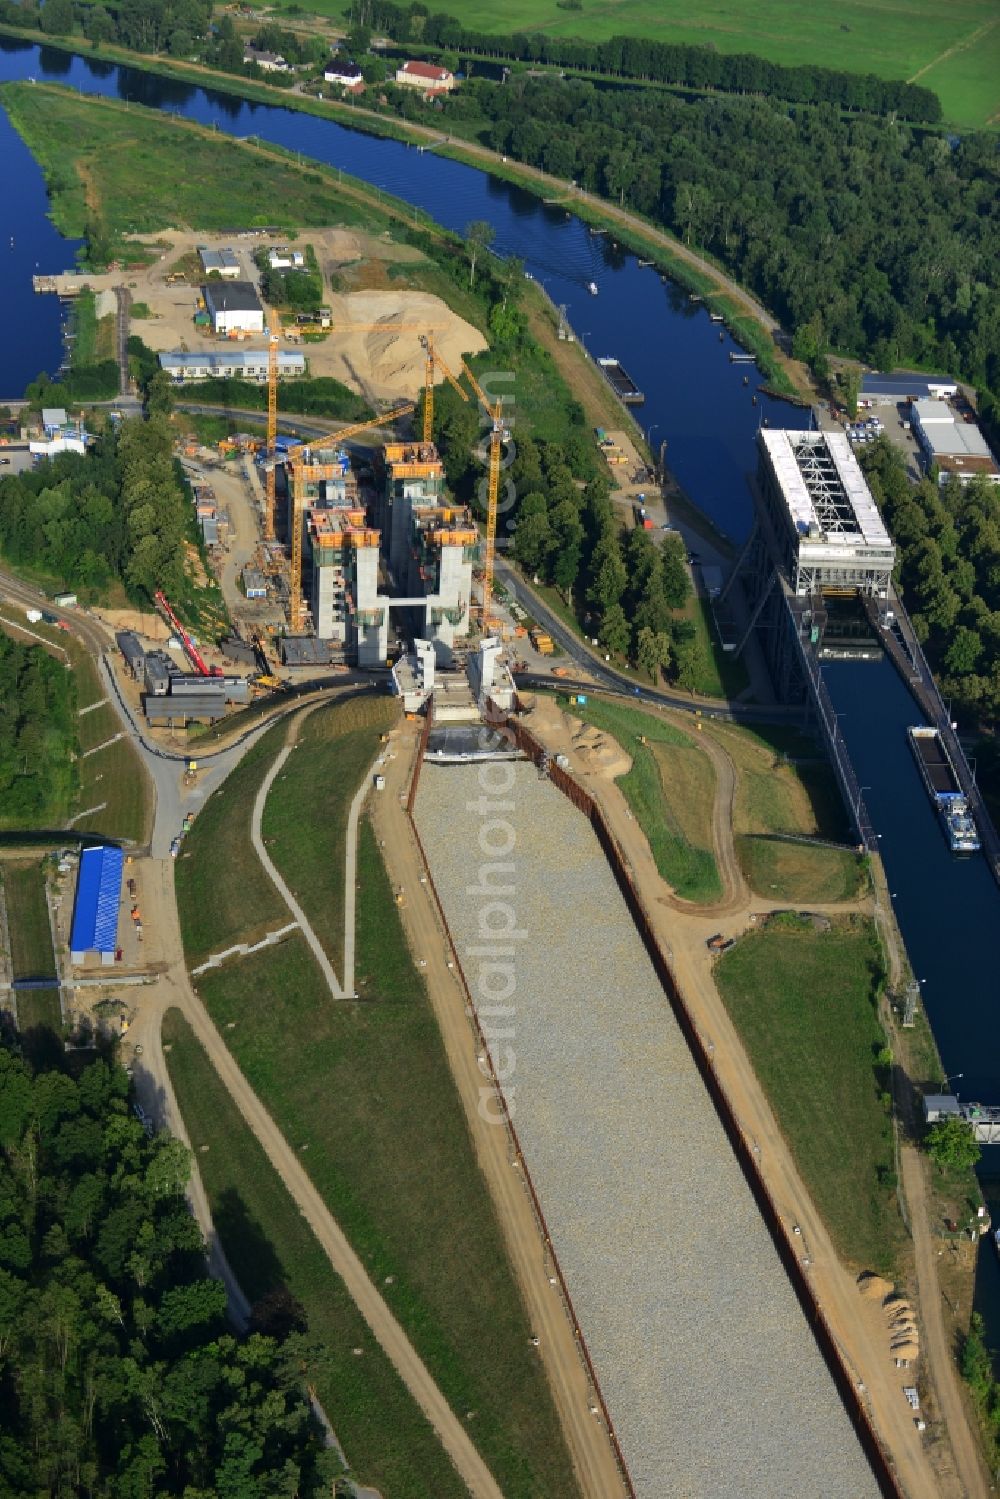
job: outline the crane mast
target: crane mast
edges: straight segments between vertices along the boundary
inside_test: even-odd
[[[265,506],[264,529],[265,539],[270,540],[274,539],[276,468],[277,403],[278,367],[278,342],[280,334],[280,319],[278,313],[272,308],[270,335],[268,349],[268,388],[267,443],[268,466],[265,477]]]
[[[308,449],[315,443],[303,443],[286,454],[291,467],[291,481],[289,488],[291,515],[290,534],[291,544],[290,567],[290,622],[293,633],[302,631],[304,620],[302,585],[303,529],[305,502],[304,487],[314,468],[319,476],[325,466],[309,464],[307,460]],[[330,435],[328,440],[339,443],[363,431],[387,425],[414,410],[413,402],[404,402],[387,412],[361,423],[356,423]]]

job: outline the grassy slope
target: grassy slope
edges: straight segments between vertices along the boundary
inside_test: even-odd
[[[367,1328],[285,1188],[243,1120],[179,1010],[169,1010],[164,1019],[163,1034],[171,1078],[213,1212],[214,1224],[238,1281],[252,1302],[277,1287],[286,1286],[307,1311],[309,1340],[322,1348],[309,1376],[359,1479],[401,1499],[421,1499],[430,1490],[446,1499],[458,1499],[465,1490],[430,1429]],[[351,1350],[364,1348],[359,1358]]]
[[[835,8],[805,6],[790,0],[710,0],[693,8],[682,0],[619,0],[612,5],[583,0],[581,11],[561,10],[555,0],[511,0],[501,8],[484,0],[455,1],[442,7],[473,29],[503,33],[538,29],[549,35],[601,40],[615,34],[639,35],[662,41],[708,45],[723,53],[752,52],[787,66],[807,63],[893,78],[909,78],[954,47],[958,50],[917,80],[940,94],[946,118],[965,124],[982,124],[1000,108],[1000,89],[996,65],[997,28],[981,35],[981,28],[998,18],[992,0],[959,0],[945,8],[929,0],[887,6],[878,0],[845,0]],[[349,0],[306,0],[308,10],[342,18],[349,10]]]
[[[0,87],[0,100],[43,169],[52,198],[52,218],[63,234],[74,237],[84,234],[88,213],[96,210],[113,236],[154,231],[171,226],[221,230],[237,224],[274,223],[303,226],[362,221],[361,211],[316,170],[273,160],[255,148],[154,110],[126,109],[115,101],[81,97],[57,86],[17,84]],[[382,227],[381,216],[373,211],[374,231]],[[247,196],[247,182],[253,181],[253,195]]]
[[[285,740],[287,725],[279,721],[246,754],[220,790],[210,798],[186,838],[176,867],[175,886],[188,966],[195,966],[210,953],[245,940],[253,940],[290,919],[287,909],[261,865],[250,842],[250,817],[254,798],[269,767]]]
[[[268,794],[262,828],[273,861],[297,894],[338,975],[342,978],[344,923],[344,869],[347,819],[351,801],[378,750],[380,737],[399,717],[398,701],[385,697],[358,700],[317,710],[304,721],[294,752]],[[312,798],[303,796],[303,786],[312,789]]]
[[[721,743],[735,764],[738,777],[733,820],[738,853],[746,879],[755,893],[777,900],[827,902],[856,898],[865,881],[861,860],[850,851],[774,840],[772,834],[798,834],[836,840],[846,839],[848,832],[844,810],[831,768],[820,759],[817,743],[796,734],[763,727],[756,732],[733,726],[710,725],[707,730]]]
[[[720,897],[722,889],[711,845],[711,819],[716,777],[709,761],[690,739],[656,716],[590,697],[586,707],[571,706],[564,697],[559,702],[568,712],[613,735],[633,759],[632,769],[617,782],[648,839],[660,875],[684,899],[705,904]],[[647,745],[637,742],[640,734],[646,737]]]
[[[325,1199],[377,1280],[395,1276],[391,1302],[456,1411],[476,1410],[475,1439],[509,1496],[576,1492],[551,1399],[529,1341],[530,1332],[489,1196],[479,1171],[432,1012],[404,939],[400,920],[369,824],[363,824],[359,841],[357,962],[360,993],[378,1002],[333,1004],[300,937],[200,977],[199,991],[245,1072],[292,1142],[309,1150],[305,1160]],[[179,900],[189,962],[236,939],[252,915],[260,916],[260,887],[247,832],[253,797],[284,735],[280,727],[267,734],[199,816],[177,869]],[[285,814],[304,824],[321,803],[313,775],[300,774],[282,784]],[[324,741],[325,763],[309,767],[329,783],[339,773],[339,743],[335,738]],[[303,899],[309,896],[300,871],[296,883]]]
[[[879,967],[877,940],[870,923],[856,921],[822,934],[775,925],[745,938],[719,961],[714,974],[720,991],[798,1164],[839,1250],[850,1263],[884,1269],[891,1265],[898,1229],[891,1188],[879,1185],[878,1172],[893,1170],[891,1128],[874,1071],[875,1054],[885,1041],[873,1005],[873,986]]]
[[[44,872],[39,863],[11,863],[0,866],[6,908],[11,951],[12,975],[14,979],[51,977],[55,975],[56,968],[52,944]]]

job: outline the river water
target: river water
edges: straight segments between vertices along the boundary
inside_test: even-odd
[[[759,423],[801,427],[809,414],[764,394],[757,370],[728,362],[735,345],[686,294],[559,208],[471,167],[296,112],[0,38],[0,79],[47,79],[180,114],[236,136],[252,135],[336,166],[427,211],[434,219],[457,232],[477,218],[493,224],[499,253],[518,255],[556,303],[565,303],[569,320],[593,355],[618,357],[648,397],[636,413],[655,446],[667,441],[666,461],[692,500],[724,531],[738,540],[748,532],[752,506],[744,475],[755,466],[754,439]],[[843,663],[825,667],[831,693],[881,844],[897,914],[948,1074],[965,1074],[956,1085],[964,1098],[1000,1103],[1000,1065],[993,1026],[998,981],[989,935],[1000,915],[1000,893],[982,858],[952,859],[909,751],[904,729],[920,715],[890,664]],[[0,138],[6,191],[0,195],[0,252],[6,280],[5,337],[0,345],[0,396],[19,394],[41,368],[53,372],[61,361],[60,313],[56,298],[30,295],[30,275],[72,267],[76,246],[59,238],[46,216],[41,173],[0,112]],[[1000,1278],[991,1259],[984,1288],[997,1295],[997,1316],[989,1318],[1000,1336]]]

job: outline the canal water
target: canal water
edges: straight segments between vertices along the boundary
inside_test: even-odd
[[[749,531],[752,504],[744,476],[755,466],[754,441],[759,424],[804,426],[809,414],[764,394],[757,370],[728,361],[734,344],[685,293],[553,204],[548,206],[516,187],[464,165],[306,115],[0,38],[0,78],[50,80],[180,114],[236,136],[253,135],[340,168],[419,207],[454,231],[479,218],[494,225],[498,252],[518,256],[557,304],[565,304],[570,322],[592,355],[618,357],[648,398],[636,413],[655,447],[667,442],[666,461],[692,500],[724,531],[739,540]],[[954,860],[948,852],[908,747],[904,729],[919,717],[908,692],[889,664],[839,663],[824,668],[841,725],[878,833],[899,920],[948,1074],[964,1073],[956,1085],[964,1098],[1000,1104],[1000,1067],[993,1019],[998,986],[990,936],[1000,915],[1000,893],[981,858]],[[61,240],[45,217],[45,194],[38,169],[0,112],[5,191],[0,196],[0,252],[6,274],[5,337],[0,346],[0,396],[19,394],[40,369],[55,370],[61,361],[60,312],[55,298],[30,295],[30,274],[71,267],[76,246]],[[990,1320],[1000,1336],[1000,1278],[992,1262],[983,1286],[997,1293],[997,1312]]]

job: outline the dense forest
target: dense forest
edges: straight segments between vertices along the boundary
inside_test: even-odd
[[[0,825],[42,826],[48,821],[58,825],[67,815],[76,790],[76,698],[74,678],[64,665],[41,646],[25,644],[0,633]]]
[[[911,364],[940,367],[977,385],[986,424],[1000,422],[1000,159],[993,134],[971,134],[959,141],[868,118],[845,119],[831,106],[788,111],[759,101],[724,99],[687,101],[638,91],[604,92],[588,82],[519,77],[502,86],[474,79],[448,101],[443,118],[502,152],[633,209],[673,230],[685,243],[708,251],[771,309],[813,362],[830,350],[862,358],[882,369]],[[409,118],[443,119],[418,98],[408,97],[398,105]]]
[[[34,470],[0,479],[0,554],[14,566],[27,568],[95,597],[113,581],[121,581],[131,595],[150,597],[157,588],[176,593],[183,587],[184,541],[190,528],[192,512],[172,453],[172,433],[164,415],[152,415],[149,419],[122,421],[117,430],[101,436],[86,456],[66,453],[42,462]]]
[[[860,451],[862,467],[898,549],[897,579],[915,631],[923,644],[942,691],[968,721],[993,728],[1000,720],[1000,488],[980,478],[964,486],[955,478],[940,486],[932,476],[914,485],[907,476],[904,454],[884,438]]]
[[[898,114],[915,121],[936,122],[942,115],[937,95],[920,85],[810,65],[781,66],[752,54],[719,54],[713,47],[653,41],[639,36],[618,35],[601,42],[536,33],[505,35],[468,29],[457,16],[439,12],[432,13],[418,0],[405,7],[388,0],[366,0],[353,10],[369,26],[399,42],[410,42],[494,58],[587,71],[690,88],[759,95],[795,103],[830,103],[846,109],[883,115]]]
[[[541,441],[518,435],[512,462],[505,473],[499,505],[498,552],[512,556],[529,576],[556,588],[588,631],[610,655],[629,660],[657,681],[662,672],[685,687],[693,687],[701,673],[700,646],[693,625],[679,613],[690,599],[691,589],[680,537],[665,537],[661,546],[641,527],[624,532],[604,478],[585,477],[593,473],[575,442]],[[445,387],[435,397],[434,434],[444,459],[449,487],[462,501],[484,509],[485,459],[479,414]]]
[[[165,1134],[150,1140],[128,1106],[129,1081],[123,1070],[98,1060],[80,1070],[34,1070],[7,1046],[0,1046],[0,1398],[4,1414],[0,1453],[0,1491],[11,1499],[83,1495],[98,1499],[137,1499],[141,1495],[182,1495],[189,1499],[258,1499],[329,1494],[334,1473],[301,1388],[301,1350],[257,1333],[240,1340],[227,1328],[225,1288],[205,1275],[204,1244],[183,1195],[190,1167],[184,1146]]]

